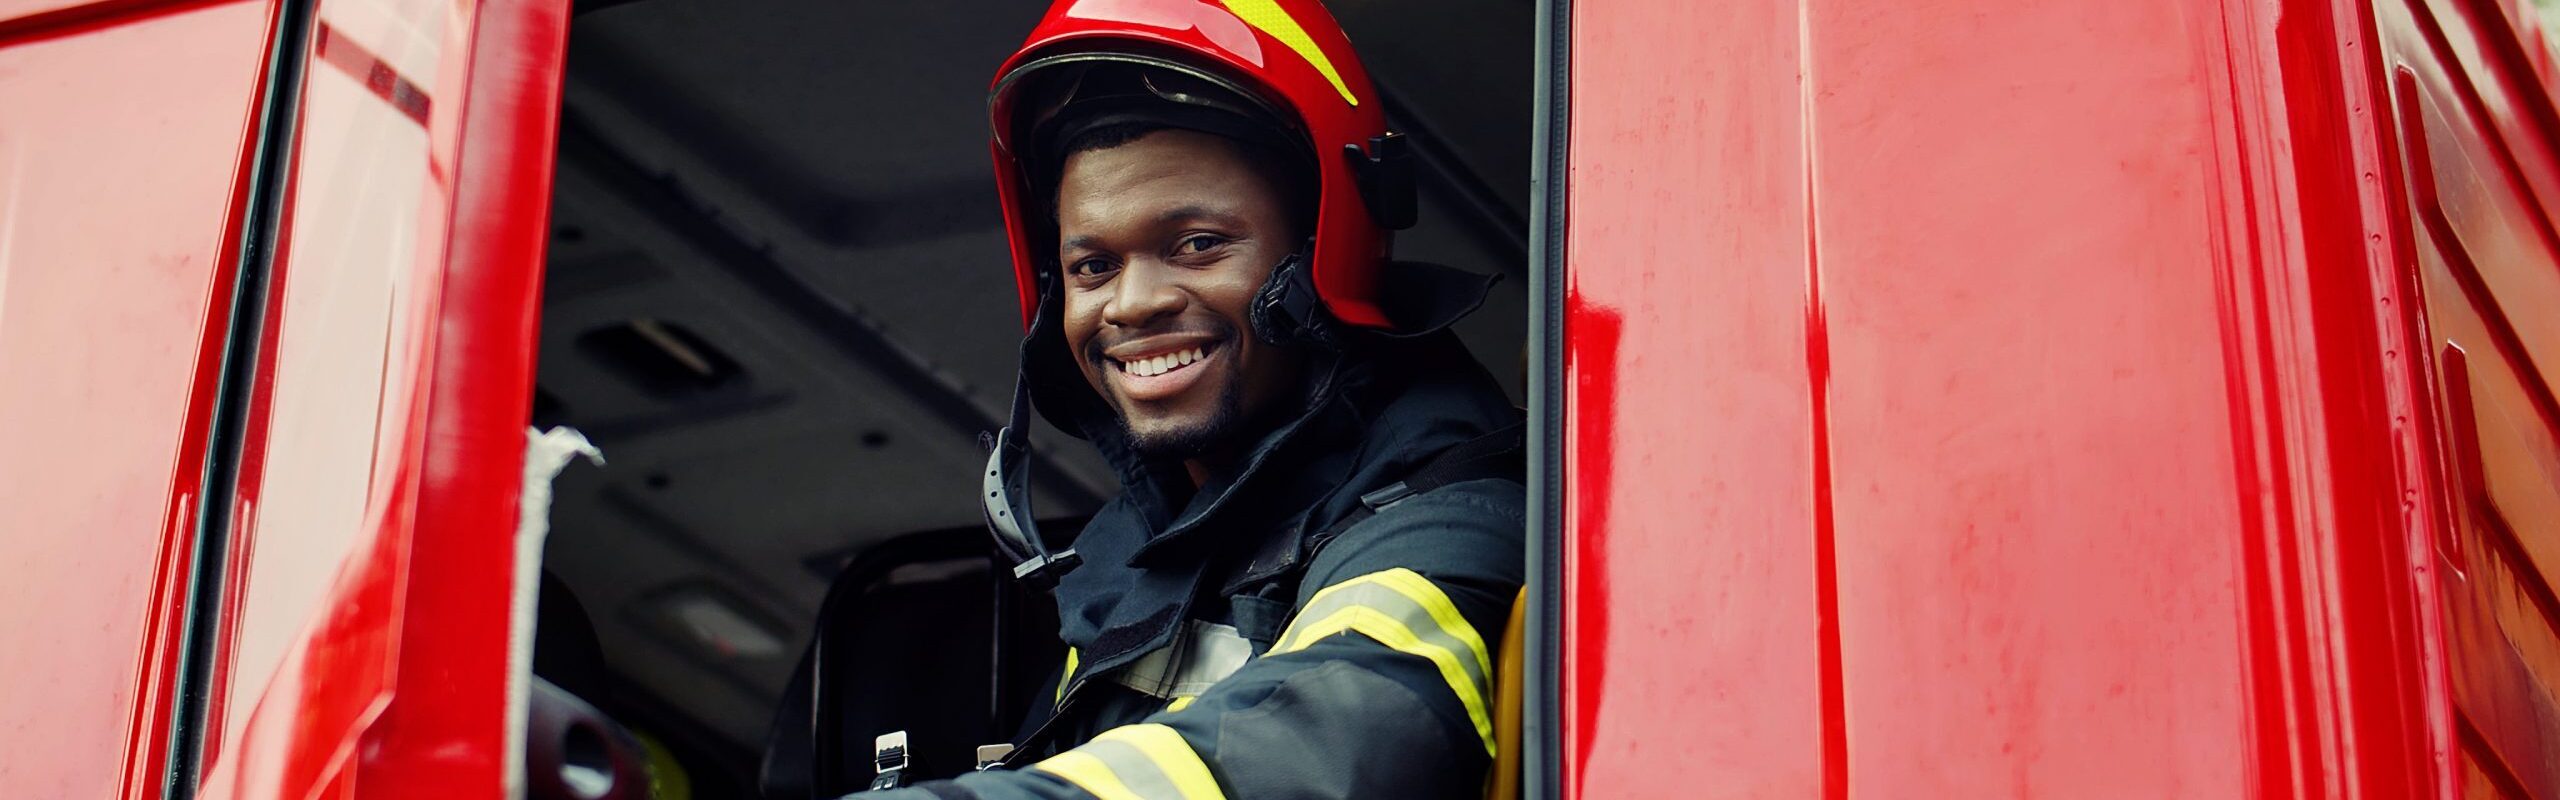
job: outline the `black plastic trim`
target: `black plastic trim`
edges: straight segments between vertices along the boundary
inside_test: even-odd
[[[1421,166],[1431,179],[1416,182],[1421,195],[1447,201],[1450,210],[1469,236],[1505,259],[1501,271],[1514,279],[1524,277],[1529,260],[1527,236],[1528,220],[1481,175],[1472,170],[1430,123],[1412,115],[1391,118],[1391,126],[1409,135]],[[1408,107],[1394,88],[1381,82],[1375,88],[1385,106],[1391,110]]]
[[[287,0],[279,4],[258,108],[239,239],[234,246],[235,276],[205,452],[187,579],[162,796],[168,800],[195,798],[202,771],[202,744],[207,730],[219,729],[220,721],[208,719],[218,629],[224,616],[222,604],[238,482],[266,318],[276,247],[282,236],[312,24],[314,0]]]
[[[1530,233],[1530,359],[1528,467],[1530,532],[1527,558],[1530,607],[1525,626],[1527,679],[1523,706],[1524,798],[1562,798],[1562,738],[1560,734],[1562,592],[1564,427],[1565,258],[1570,76],[1570,0],[1548,0],[1538,5],[1535,106]]]

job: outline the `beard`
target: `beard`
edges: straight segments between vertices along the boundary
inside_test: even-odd
[[[1188,460],[1212,454],[1235,444],[1250,422],[1245,407],[1246,383],[1237,326],[1221,318],[1191,321],[1188,326],[1208,335],[1229,356],[1215,363],[1225,373],[1216,377],[1219,386],[1206,414],[1191,420],[1152,425],[1144,431],[1132,424],[1126,401],[1099,381],[1094,388],[1101,394],[1131,449],[1146,459]],[[1087,342],[1081,356],[1098,371],[1107,372],[1116,368],[1104,354],[1105,342],[1099,337]]]
[[[1238,440],[1247,421],[1243,406],[1242,376],[1231,372],[1215,399],[1208,414],[1198,419],[1143,431],[1132,426],[1125,412],[1115,402],[1114,412],[1132,448],[1145,458],[1172,460],[1194,459],[1228,448]]]

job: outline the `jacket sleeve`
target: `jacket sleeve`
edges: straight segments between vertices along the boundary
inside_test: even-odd
[[[1524,508],[1519,484],[1492,480],[1456,484],[1408,499],[1345,531],[1321,551],[1307,571],[1291,621],[1270,649],[1195,698],[1179,699],[1142,722],[1107,730],[1081,746],[1017,771],[989,771],[892,793],[861,796],[873,800],[1047,800],[1053,798],[1451,798],[1480,796],[1493,751],[1494,649],[1522,579]]]

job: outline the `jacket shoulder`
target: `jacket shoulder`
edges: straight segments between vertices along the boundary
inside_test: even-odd
[[[1488,478],[1454,483],[1403,499],[1348,527],[1317,551],[1306,573],[1301,599],[1321,588],[1362,575],[1398,568],[1408,569],[1438,581],[1467,583],[1491,588],[1520,586],[1524,573],[1526,522],[1525,488],[1517,480]]]

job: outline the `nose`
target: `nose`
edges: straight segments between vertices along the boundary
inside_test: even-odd
[[[1159,319],[1180,312],[1188,302],[1188,297],[1176,279],[1177,270],[1168,265],[1148,259],[1140,259],[1124,265],[1121,273],[1113,283],[1113,293],[1103,308],[1103,320],[1108,325],[1124,328],[1142,328]]]

